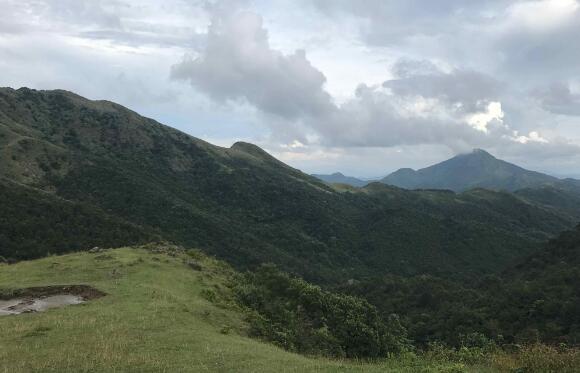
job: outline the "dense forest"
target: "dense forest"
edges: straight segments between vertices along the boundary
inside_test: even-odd
[[[564,233],[521,263],[498,275],[490,275],[473,284],[440,278],[429,275],[405,277],[391,275],[359,281],[352,281],[329,292],[283,273],[271,266],[264,266],[232,283],[239,302],[251,310],[249,318],[253,334],[293,351],[338,356],[374,357],[415,347],[424,350],[432,349],[435,343],[452,348],[468,347],[482,349],[501,346],[522,346],[543,343],[559,346],[580,346],[580,225],[575,230]]]

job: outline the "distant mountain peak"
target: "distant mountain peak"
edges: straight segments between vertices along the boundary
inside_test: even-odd
[[[498,159],[490,153],[483,149],[479,148],[474,148],[470,154],[471,155],[485,157],[493,158],[494,159]]]
[[[407,168],[400,169],[384,178],[381,182],[407,189],[448,189],[458,192],[476,188],[513,191],[525,188],[544,185],[556,182],[558,179],[551,176],[528,170],[496,158],[488,152],[477,147],[468,153],[460,154],[452,158],[432,166],[415,171]]]
[[[491,154],[483,149],[479,148],[475,148],[472,150],[472,154],[484,154],[491,155]]]

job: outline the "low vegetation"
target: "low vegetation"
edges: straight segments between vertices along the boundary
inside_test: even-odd
[[[234,289],[238,302],[252,311],[248,318],[250,322],[250,334],[272,342],[288,350],[302,353],[351,358],[377,358],[399,353],[409,350],[411,346],[406,337],[406,330],[400,325],[397,315],[392,315],[386,320],[382,320],[375,307],[363,299],[329,292],[297,278],[293,278],[266,264],[254,273],[248,273],[235,281]]]

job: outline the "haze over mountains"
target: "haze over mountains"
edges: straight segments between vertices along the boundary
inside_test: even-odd
[[[353,186],[358,187],[362,187],[372,182],[368,180],[362,180],[354,177],[346,176],[339,172],[328,175],[322,174],[313,174],[313,176],[325,182],[332,184],[344,184]]]

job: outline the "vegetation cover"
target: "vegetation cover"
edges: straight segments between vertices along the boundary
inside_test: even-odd
[[[0,178],[11,181],[6,188],[17,189],[24,185],[56,198],[44,198],[69,221],[77,220],[76,212],[59,202],[65,200],[84,208],[83,214],[101,215],[100,221],[114,219],[127,235],[102,234],[106,229],[95,222],[96,232],[56,229],[48,223],[39,224],[33,209],[14,207],[6,219],[19,223],[6,226],[7,236],[26,235],[5,242],[3,257],[13,260],[42,256],[50,252],[81,249],[99,245],[116,246],[148,239],[153,235],[187,246],[200,247],[242,269],[255,268],[262,263],[273,262],[282,269],[320,284],[335,284],[351,279],[390,273],[406,276],[426,273],[440,276],[467,279],[502,270],[514,260],[532,252],[541,242],[576,223],[575,217],[544,204],[539,205],[511,194],[480,190],[457,194],[438,191],[407,191],[375,183],[361,189],[341,191],[284,164],[254,145],[238,142],[230,148],[217,147],[153,121],[111,102],[88,100],[66,91],[38,91],[25,89],[0,89]],[[63,243],[58,250],[54,244],[30,246],[37,236],[50,238],[55,229]],[[29,202],[22,193],[4,189],[14,206],[25,206]]]
[[[358,282],[340,287],[339,291],[352,295],[363,296],[378,308],[383,316],[393,313],[401,315],[402,323],[409,330],[409,336],[419,347],[435,342],[443,342],[451,346],[460,346],[466,337],[479,334],[499,345],[516,345],[543,342],[553,345],[580,346],[580,226],[574,230],[565,232],[556,239],[550,241],[545,247],[499,275],[490,275],[477,282],[469,283],[428,276],[403,277],[390,275]],[[483,345],[488,342],[479,342]]]

